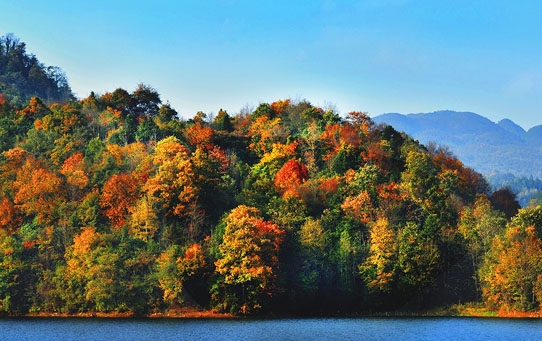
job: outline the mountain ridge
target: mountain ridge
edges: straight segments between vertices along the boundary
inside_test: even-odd
[[[526,131],[510,119],[504,119],[496,123],[481,115],[473,112],[463,112],[448,110],[442,110],[429,113],[412,113],[408,114],[394,113],[388,113],[372,117],[373,121],[378,124],[389,124],[399,131],[403,131],[424,144],[432,142],[449,147],[464,164],[486,175],[511,173],[515,176],[531,176],[542,178],[542,125],[535,126]]]

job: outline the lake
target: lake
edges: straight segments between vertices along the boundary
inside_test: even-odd
[[[216,341],[225,340],[229,341],[240,340],[291,340],[361,340],[365,341],[380,340],[489,340],[493,341],[504,340],[539,341],[542,337],[542,320],[534,319],[452,318],[357,318],[347,319],[343,318],[307,319],[268,319],[264,320],[242,319],[237,320],[223,319],[101,319],[79,318],[33,318],[11,319],[0,319],[0,340],[128,340],[132,341],[143,340],[211,340]]]

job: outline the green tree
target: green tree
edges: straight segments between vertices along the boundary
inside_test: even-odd
[[[221,109],[220,109],[217,115],[214,120],[213,125],[216,130],[222,130],[227,132],[231,132],[233,131],[233,127],[232,120],[229,114],[225,111]]]
[[[506,220],[502,213],[491,208],[491,204],[486,196],[478,196],[473,206],[466,207],[459,220],[458,229],[465,241],[465,245],[472,261],[473,269],[476,271],[473,277],[475,286],[477,292],[481,292],[478,277],[477,271],[482,265],[484,260],[490,250],[493,239],[504,231]]]
[[[202,275],[206,269],[206,262],[204,252],[199,244],[193,244],[185,248],[182,248],[176,245],[172,245],[159,256],[156,263],[156,276],[158,280],[158,285],[162,292],[162,299],[168,306],[174,306],[183,303],[185,295],[184,290],[185,284],[190,278],[194,278]],[[201,282],[197,284],[201,285]]]
[[[406,294],[419,293],[419,290],[434,282],[440,266],[440,255],[438,247],[434,241],[428,236],[424,235],[417,223],[407,222],[405,226],[401,228],[398,234],[398,258],[397,263],[399,271],[399,285]]]
[[[31,305],[31,296],[33,292],[34,283],[36,282],[36,274],[33,268],[36,264],[33,264],[34,259],[30,257],[31,253],[31,244],[24,244],[18,239],[16,235],[8,235],[4,229],[0,229],[0,311],[12,314],[22,314],[27,313]]]
[[[140,83],[135,91],[131,94],[131,98],[128,109],[129,113],[135,118],[140,117],[153,117],[157,116],[161,103],[160,94],[154,89],[151,86]]]

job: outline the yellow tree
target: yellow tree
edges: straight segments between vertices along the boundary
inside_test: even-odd
[[[265,115],[256,118],[249,127],[248,131],[248,135],[251,139],[251,143],[248,148],[260,156],[267,152],[270,152],[274,143],[287,141],[286,140],[289,133],[281,123],[281,118],[277,117],[272,119]]]
[[[396,234],[390,225],[387,218],[379,218],[370,226],[370,243],[369,254],[366,260],[360,267],[360,271],[369,289],[374,292],[378,291],[390,293],[395,280],[398,255],[398,239]]]
[[[145,241],[148,241],[152,239],[159,228],[159,220],[152,205],[152,201],[146,196],[142,196],[130,209],[130,228],[133,235]]]
[[[225,288],[219,305],[224,309],[238,310],[244,314],[261,308],[266,298],[273,294],[276,289],[276,273],[279,262],[278,257],[279,247],[282,242],[284,231],[277,225],[263,220],[257,208],[241,205],[231,211],[224,220],[225,228],[222,242],[219,247],[220,255],[215,264],[217,272],[222,275]]]
[[[526,229],[520,226],[508,227],[504,236],[495,238],[492,245],[491,251],[486,258],[486,261],[480,271],[483,297],[489,306],[507,311],[523,311],[538,310],[542,308],[542,242],[537,235],[534,227],[529,225]]]
[[[190,157],[190,153],[188,149],[180,143],[178,139],[174,137],[169,137],[160,141],[155,148],[153,158],[153,163],[156,167],[156,171],[148,180],[143,187],[143,189],[159,210],[165,211],[165,215],[183,217],[188,214],[190,205],[197,199],[198,189],[194,182],[194,167]]]

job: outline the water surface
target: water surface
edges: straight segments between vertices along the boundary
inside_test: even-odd
[[[323,340],[327,341],[338,340],[361,340],[365,341],[380,340],[489,340],[493,341],[504,340],[539,341],[542,337],[542,320],[532,319],[453,318],[364,318],[342,319],[270,319],[266,320],[180,319],[101,319],[79,318],[66,319],[44,318],[25,318],[21,319],[0,319],[0,340],[128,340],[132,341],[143,340],[211,340],[216,341],[255,340]]]

